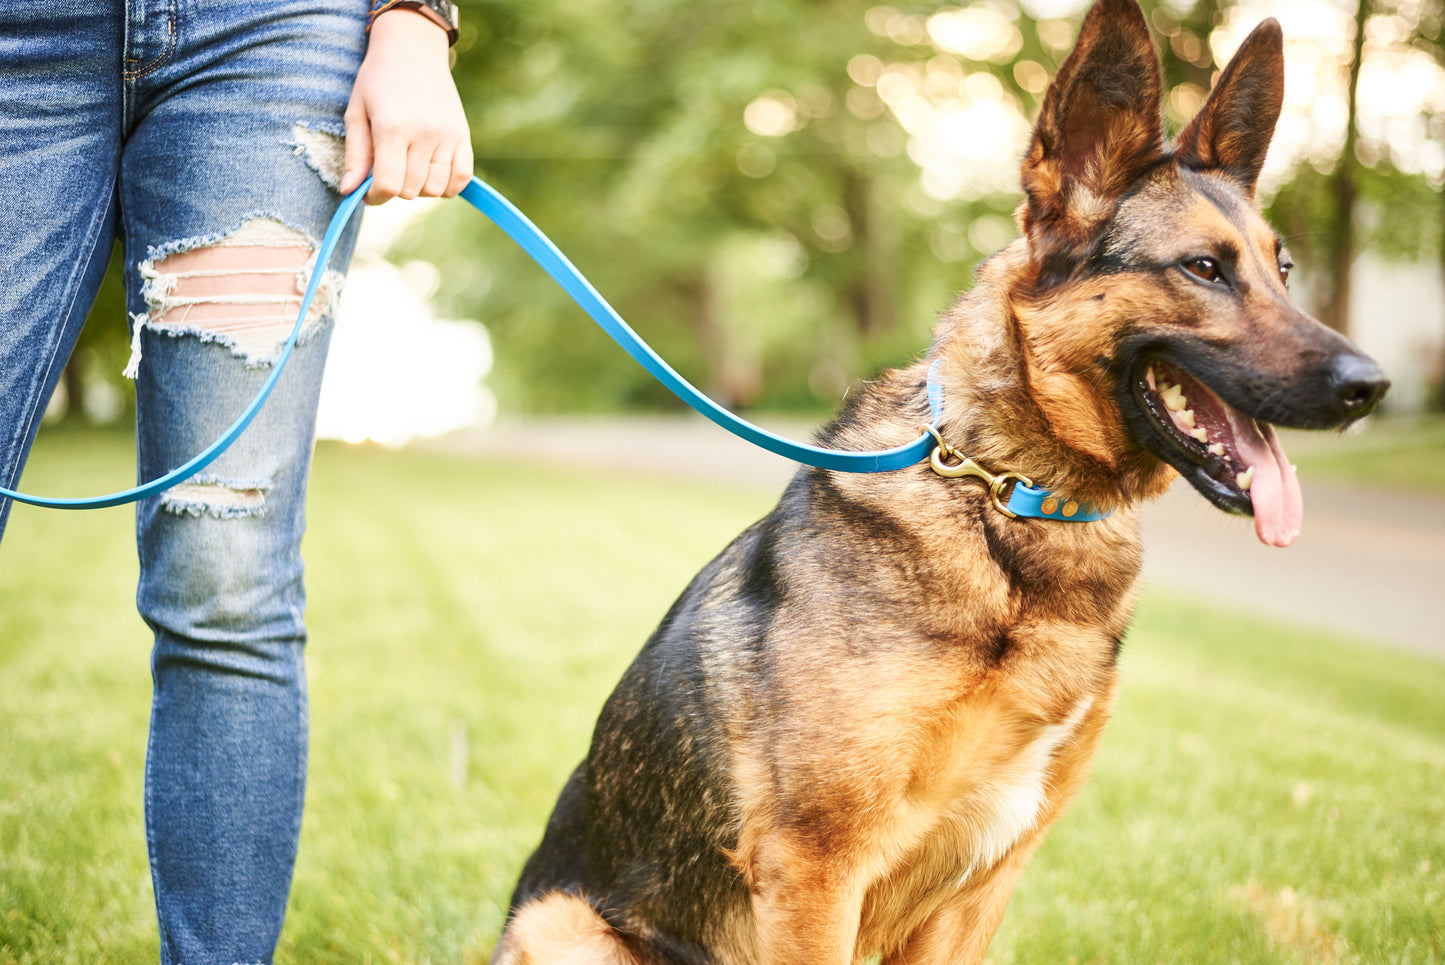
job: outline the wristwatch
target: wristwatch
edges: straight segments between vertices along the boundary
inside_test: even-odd
[[[447,31],[449,44],[454,46],[458,37],[458,10],[456,4],[450,0],[374,0],[367,22],[368,33],[376,17],[386,11],[399,8],[412,9],[427,16]]]

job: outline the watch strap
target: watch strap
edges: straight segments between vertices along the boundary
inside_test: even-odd
[[[418,10],[424,9],[434,14],[446,27],[449,45],[455,45],[458,38],[458,26],[459,22],[457,5],[451,0],[373,0],[366,27],[368,34],[377,16],[391,9],[402,8]]]

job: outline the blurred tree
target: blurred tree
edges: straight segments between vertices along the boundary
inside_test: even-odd
[[[1339,161],[1327,178],[1327,213],[1324,224],[1327,293],[1321,307],[1321,320],[1342,333],[1349,333],[1349,315],[1354,260],[1357,248],[1356,225],[1362,166],[1359,156],[1359,80],[1364,57],[1366,28],[1375,6],[1375,0],[1358,0],[1354,17],[1345,93],[1347,105],[1344,145]]]
[[[458,49],[457,78],[473,124],[479,169],[548,232],[635,327],[677,367],[726,405],[831,408],[851,381],[921,349],[933,320],[983,256],[1012,239],[1019,155],[1046,84],[1071,46],[1081,9],[1034,17],[1028,0],[978,0],[958,5],[873,5],[865,0],[760,0],[703,6],[672,0],[483,0],[469,8]],[[672,406],[676,402],[611,343],[507,240],[462,205],[445,205],[417,229],[404,253],[434,260],[442,270],[444,307],[451,315],[484,319],[498,356],[490,382],[508,410],[566,410]],[[1362,247],[1405,258],[1436,252],[1445,271],[1445,205],[1436,173],[1422,172],[1392,150],[1388,136],[1361,127],[1355,101],[1338,161],[1300,163],[1269,203],[1307,277],[1325,280],[1322,315],[1344,328],[1350,267]],[[1212,84],[1218,31],[1233,14],[1228,0],[1145,0],[1164,62],[1167,122],[1175,131],[1193,115]],[[128,350],[119,272],[114,264],[66,376],[71,418],[129,410],[130,391],[117,376]],[[1356,90],[1365,65],[1411,53],[1445,66],[1444,0],[1361,0],[1341,91]],[[1420,119],[1435,144],[1445,141],[1445,112]]]
[[[478,9],[473,32],[463,37],[457,77],[472,114],[479,169],[554,237],[620,311],[667,357],[728,406],[760,401],[763,385],[781,384],[792,402],[810,402],[809,382],[833,398],[852,376],[860,343],[898,339],[898,278],[911,273],[901,252],[910,232],[896,218],[913,174],[896,121],[885,112],[850,109],[849,56],[893,45],[866,30],[863,5],[849,0],[823,5],[796,0],[702,6],[665,0],[636,3],[497,0]],[[417,250],[425,254],[437,237],[480,254],[487,270],[461,270],[466,283],[449,288],[456,313],[485,318],[497,344],[499,392],[534,409],[657,404],[664,396],[624,357],[602,344],[578,311],[473,216],[449,210],[431,221]]]
[[[1149,19],[1158,36],[1165,83],[1165,114],[1172,133],[1177,133],[1195,114],[1212,87],[1217,67],[1211,45],[1211,36],[1223,21],[1225,5],[1218,0],[1200,0],[1183,10],[1169,3],[1154,5],[1149,12]]]
[[[1445,272],[1445,200],[1441,194],[1441,171],[1417,157],[1419,140],[1439,145],[1445,138],[1444,90],[1419,90],[1422,114],[1418,119],[1398,118],[1396,122],[1417,123],[1423,137],[1399,137],[1400,128],[1376,123],[1374,131],[1364,129],[1369,117],[1360,100],[1361,78],[1370,67],[1396,70],[1422,56],[1445,68],[1445,49],[1441,35],[1445,4],[1440,0],[1358,0],[1341,54],[1340,93],[1346,104],[1343,145],[1329,163],[1301,162],[1270,203],[1269,212],[1288,236],[1292,252],[1320,282],[1314,296],[1320,318],[1342,332],[1350,332],[1349,306],[1355,262],[1366,249],[1392,259],[1409,260],[1438,257]],[[1397,106],[1375,103],[1375,110]]]
[[[851,381],[921,349],[933,320],[983,256],[1012,239],[1019,155],[1046,84],[1070,48],[1085,1],[1035,17],[1030,0],[874,5],[864,0],[761,0],[700,6],[669,0],[478,0],[465,16],[455,73],[473,124],[479,170],[548,232],[633,325],[677,367],[725,404],[830,409]],[[607,340],[512,244],[461,204],[442,206],[416,230],[403,254],[432,259],[441,268],[447,313],[483,319],[493,336],[498,362],[489,380],[508,410],[565,410],[671,406],[675,401]],[[1445,271],[1445,205],[1436,176],[1414,169],[1352,115],[1341,161],[1300,163],[1269,203],[1308,277],[1327,280],[1322,313],[1344,328],[1350,264],[1363,246],[1405,258],[1436,250]],[[1213,82],[1217,33],[1233,13],[1229,0],[1144,0],[1164,64],[1167,122],[1175,131],[1194,114]],[[114,264],[66,377],[72,418],[129,407],[130,392],[117,376],[127,352],[123,296]],[[1445,66],[1441,0],[1361,0],[1352,72],[1341,71],[1341,91],[1357,88],[1362,64],[1412,51]],[[1445,141],[1445,112],[1421,119],[1434,143]]]
[[[130,382],[121,375],[130,354],[125,295],[122,274],[121,248],[117,243],[112,250],[106,273],[57,390],[58,403],[55,407],[64,422],[72,424],[104,424],[122,421],[134,412],[134,392]]]
[[[1413,187],[1412,203],[1406,209],[1422,221],[1420,228],[1412,233],[1418,240],[1415,248],[1427,249],[1429,240],[1434,239],[1436,261],[1441,277],[1445,281],[1445,195],[1439,183],[1421,184],[1418,178]],[[1428,55],[1436,66],[1445,71],[1445,0],[1422,0],[1413,22],[1413,30],[1409,42],[1411,47]],[[1433,407],[1438,410],[1445,410],[1445,351],[1435,361]],[[1445,145],[1445,110],[1438,109],[1426,118],[1427,136],[1437,145]]]

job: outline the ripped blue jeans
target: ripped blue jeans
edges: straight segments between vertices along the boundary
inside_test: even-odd
[[[339,201],[344,110],[363,51],[367,0],[76,0],[63,4],[0,4],[0,333],[0,479],[13,486],[118,238],[124,247],[130,319],[98,318],[94,324],[131,326],[138,416],[138,473],[148,480],[181,463],[218,436],[257,391],[295,318],[311,255]],[[297,351],[257,421],[203,476],[138,505],[139,611],[154,632],[152,713],[145,782],[147,836],[160,928],[162,962],[229,964],[272,961],[287,901],[301,822],[307,739],[301,540],[317,398],[330,333],[330,309],[353,243],[342,243]]]

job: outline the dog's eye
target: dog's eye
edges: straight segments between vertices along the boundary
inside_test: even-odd
[[[1223,277],[1218,264],[1213,258],[1202,257],[1185,260],[1181,266],[1190,274],[1204,281],[1213,283],[1222,281]]]
[[[1291,270],[1294,266],[1292,262],[1286,261],[1282,261],[1279,266],[1280,276],[1283,283],[1288,284],[1289,275]]]

